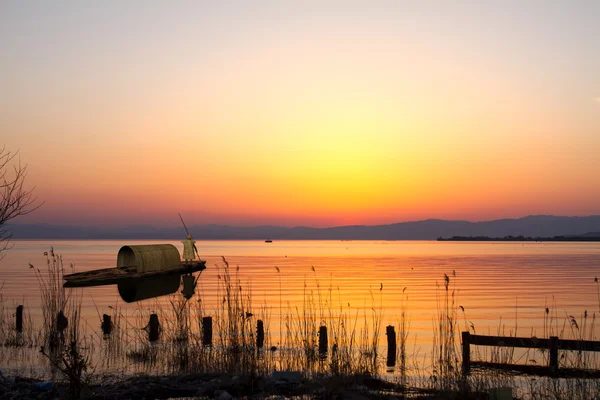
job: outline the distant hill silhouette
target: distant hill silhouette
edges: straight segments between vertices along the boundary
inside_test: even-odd
[[[341,226],[327,228],[263,226],[243,227],[216,225],[197,225],[188,227],[195,239],[208,239],[299,240],[311,239],[316,240],[434,240],[439,237],[466,236],[481,236],[496,237],[513,236],[550,237],[564,235],[581,235],[600,231],[600,216],[573,217],[537,215],[514,219],[503,219],[481,222],[473,222],[462,220],[448,220],[432,219],[383,225],[370,225]],[[39,224],[16,224],[7,226],[13,233],[13,239],[180,239],[186,236],[182,227],[160,228],[149,226],[109,227],[91,227]]]
[[[589,232],[585,234],[579,236],[587,237],[591,237],[600,238],[600,231],[596,232]]]

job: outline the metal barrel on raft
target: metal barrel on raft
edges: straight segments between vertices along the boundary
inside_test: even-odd
[[[153,245],[135,245],[123,246],[119,251],[117,258],[117,268],[136,267],[137,273],[148,273],[165,271],[181,267],[180,253],[176,247],[170,244],[157,244]],[[174,274],[170,275],[153,276],[138,278],[126,279],[118,282],[118,291],[122,299],[128,303],[174,293],[179,289],[180,283],[180,274]]]

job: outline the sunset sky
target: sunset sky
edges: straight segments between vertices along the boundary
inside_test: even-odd
[[[378,224],[429,218],[482,220],[538,214],[575,215],[600,214],[600,1],[316,1],[164,2],[160,1],[34,2],[8,1],[0,2],[0,145],[19,152],[22,162],[29,165],[28,183],[45,203],[39,211],[15,221],[94,225],[179,225],[178,211],[191,223],[306,225]]]

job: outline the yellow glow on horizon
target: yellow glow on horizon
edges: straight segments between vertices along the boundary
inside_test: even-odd
[[[343,6],[329,14],[296,6],[296,12],[261,10],[269,17],[257,20],[223,10],[209,18],[203,13],[159,13],[149,20],[131,18],[118,30],[103,31],[105,25],[80,25],[91,17],[81,9],[82,17],[64,25],[45,14],[38,21],[46,30],[23,30],[27,23],[11,27],[20,33],[9,38],[13,51],[4,80],[8,95],[0,98],[0,129],[9,149],[20,149],[23,161],[30,165],[30,182],[47,205],[37,215],[43,219],[84,219],[91,215],[100,222],[169,220],[180,209],[194,215],[197,221],[321,225],[341,223],[381,223],[428,218],[484,219],[540,213],[576,215],[599,213],[600,174],[600,120],[595,99],[598,81],[591,58],[598,59],[597,44],[556,35],[555,24],[540,39],[528,36],[535,21],[515,21],[487,31],[503,17],[491,9],[487,19],[446,9],[463,24],[423,10],[396,9],[396,14],[369,9],[372,19]],[[154,22],[169,18],[188,21],[167,34],[154,28]],[[558,45],[571,44],[555,54]]]

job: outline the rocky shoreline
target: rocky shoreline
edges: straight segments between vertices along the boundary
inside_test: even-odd
[[[94,383],[84,386],[79,397],[83,400],[130,399],[130,400],[177,399],[208,399],[229,400],[234,398],[271,399],[299,398],[306,399],[319,398],[336,399],[379,399],[404,398],[405,394],[401,386],[367,376],[337,377],[329,377],[304,379],[299,372],[281,371],[266,377],[254,377],[238,375],[196,374],[173,376],[135,376],[119,380],[112,377],[100,378],[95,376]],[[62,382],[45,382],[32,379],[16,377],[5,377],[0,375],[0,400],[35,399],[70,399],[68,383]]]

